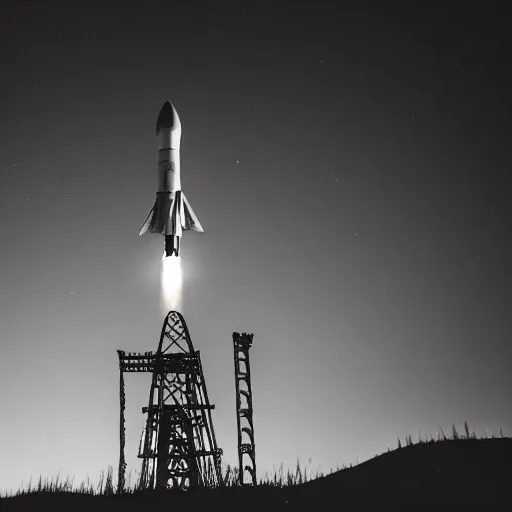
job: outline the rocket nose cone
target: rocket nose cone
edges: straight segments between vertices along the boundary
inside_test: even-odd
[[[174,107],[170,101],[166,101],[162,107],[159,114],[157,121],[156,128],[156,135],[160,134],[159,133],[160,129],[164,128],[177,129],[181,127],[181,124],[177,113]]]

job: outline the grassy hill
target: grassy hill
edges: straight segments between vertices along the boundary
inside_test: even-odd
[[[120,496],[115,495],[111,481],[96,494],[91,488],[70,492],[67,486],[40,486],[34,490],[0,499],[0,511],[5,512],[43,510],[80,512],[84,510],[98,512],[120,510],[131,512],[183,507],[193,511],[205,506],[210,510],[261,510],[265,512],[273,510],[307,511],[328,510],[371,511],[378,505],[392,504],[425,505],[435,506],[453,504],[481,505],[480,510],[498,510],[497,506],[512,506],[512,438],[476,439],[473,434],[460,438],[455,431],[452,439],[440,438],[413,444],[409,436],[405,446],[378,456],[359,465],[305,482],[301,473],[262,482],[256,488],[235,486],[232,479],[223,487],[215,489],[201,489],[182,492],[173,490],[160,493],[151,491],[141,492],[130,491]]]
[[[512,507],[512,438],[497,439],[468,439],[450,440],[412,445],[386,453],[350,469],[337,472],[290,489],[290,502],[297,506],[296,510],[313,510],[314,503],[324,509],[338,509],[349,506],[349,510],[372,510],[370,504],[427,504],[431,505],[448,504],[507,504]],[[301,503],[307,503],[311,508],[301,508]]]

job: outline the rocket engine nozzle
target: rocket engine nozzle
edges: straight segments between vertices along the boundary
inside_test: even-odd
[[[165,256],[168,257],[173,255],[174,254],[177,258],[179,255],[179,237],[174,235],[165,235]]]

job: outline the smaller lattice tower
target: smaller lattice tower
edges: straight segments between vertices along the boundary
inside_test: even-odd
[[[249,350],[252,345],[254,334],[241,333],[233,332],[236,399],[238,437],[239,481],[241,485],[245,485],[249,484],[256,485],[256,472],[255,451],[253,417],[253,406],[250,373]],[[244,478],[247,471],[251,478],[250,482],[246,482]]]

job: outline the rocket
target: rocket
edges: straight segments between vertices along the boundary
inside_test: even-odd
[[[154,205],[140,231],[139,236],[147,232],[161,234],[165,236],[165,257],[174,255],[179,256],[180,240],[183,230],[191,230],[199,232],[205,232],[181,189],[180,164],[180,153],[181,123],[175,108],[170,102],[166,101],[160,111],[156,125],[156,134],[159,138],[158,149],[158,189]]]

